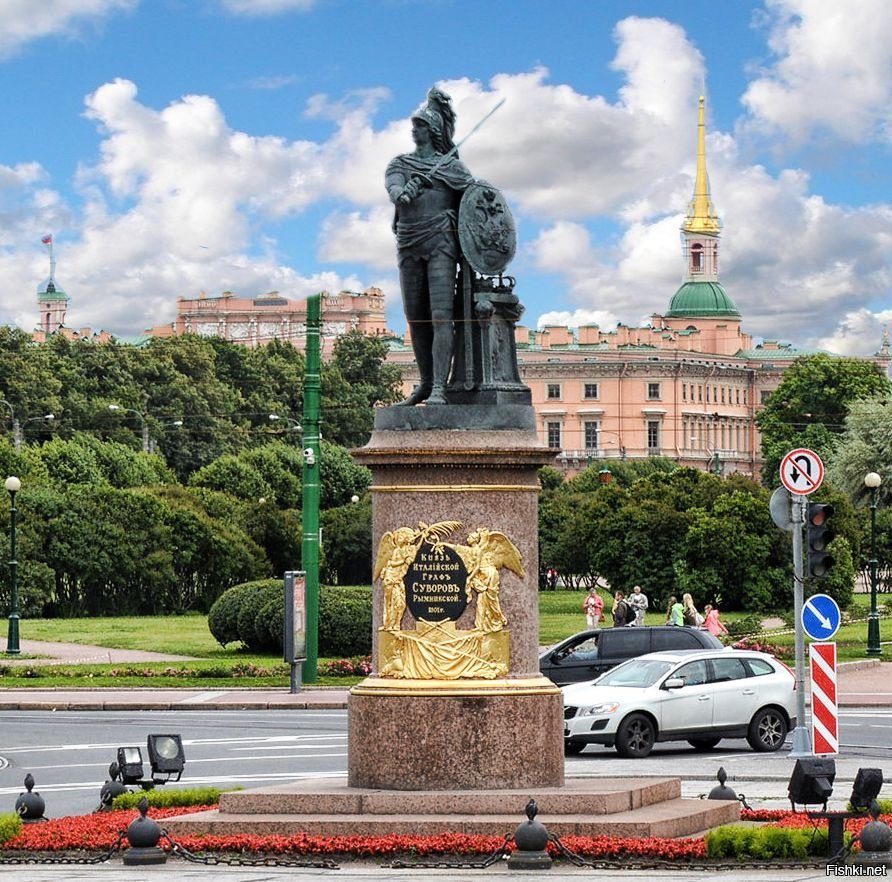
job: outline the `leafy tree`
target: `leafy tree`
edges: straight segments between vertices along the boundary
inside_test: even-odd
[[[224,455],[194,473],[189,481],[189,486],[206,488],[229,494],[243,500],[264,500],[274,501],[273,489],[257,468],[235,455]]]
[[[538,471],[538,475],[542,491],[548,491],[556,489],[562,485],[565,479],[563,473],[551,466],[545,466],[541,467]]]
[[[366,585],[372,583],[372,523],[371,498],[367,493],[359,502],[329,509],[321,514],[322,533],[325,552],[325,567],[322,575],[325,582],[338,585]]]
[[[339,337],[335,343],[331,361],[322,366],[322,391],[323,433],[328,440],[347,447],[359,447],[367,442],[373,428],[373,409],[376,404],[392,404],[400,399],[401,370],[395,365],[386,363],[388,348],[386,341],[357,332],[353,331]]]
[[[769,396],[764,408],[755,417],[762,436],[763,472],[765,483],[770,486],[778,484],[780,461],[785,453],[798,447],[813,449],[825,460],[830,460],[839,444],[849,410],[855,402],[874,397],[892,395],[892,383],[873,362],[818,354],[797,359],[786,372],[778,388]]]
[[[351,501],[353,495],[362,496],[371,484],[371,473],[367,468],[356,463],[344,448],[326,441],[322,441],[320,457],[320,482],[321,486],[320,505],[323,510],[343,505]]]

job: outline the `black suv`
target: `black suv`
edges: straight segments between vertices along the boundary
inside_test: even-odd
[[[539,663],[540,672],[559,686],[594,679],[627,659],[662,650],[705,649],[721,649],[724,644],[707,631],[695,628],[671,626],[627,626],[580,632],[551,647],[540,656]]]

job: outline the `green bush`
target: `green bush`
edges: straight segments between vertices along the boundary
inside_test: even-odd
[[[826,829],[817,828],[796,828],[769,826],[759,827],[749,827],[738,825],[726,825],[707,832],[706,837],[707,854],[711,858],[759,859],[788,858],[802,859],[811,856],[823,856],[827,854],[828,842]],[[851,840],[851,834],[847,834],[847,842]]]
[[[735,620],[730,620],[725,622],[729,635],[733,637],[740,637],[759,633],[761,630],[761,617],[756,614],[750,614]]]
[[[113,800],[113,809],[118,810],[137,808],[141,799],[145,797],[150,807],[158,808],[214,805],[219,804],[221,789],[212,787],[177,789],[156,788],[148,791],[139,791],[123,793]]]
[[[259,640],[266,646],[283,649],[283,639],[285,623],[284,590],[281,585],[276,597],[270,597],[260,609],[255,618],[255,631]]]
[[[208,627],[213,637],[223,646],[241,639],[238,625],[239,613],[241,609],[243,598],[255,592],[258,586],[262,586],[270,583],[279,584],[274,580],[267,579],[239,584],[225,591],[213,604],[208,614]]]
[[[0,815],[0,844],[6,843],[17,835],[21,831],[23,824],[21,817],[16,813],[4,813]]]
[[[346,657],[369,654],[371,650],[372,632],[372,601],[371,588],[362,586],[323,586],[320,592],[319,617],[319,654],[323,656]]]
[[[208,616],[208,626],[215,639],[224,646],[230,642],[239,641],[249,648],[257,650],[281,650],[283,646],[284,624],[284,597],[282,581],[267,579],[237,585],[227,590],[213,605]],[[325,586],[320,586],[318,649],[320,656],[350,657],[366,655],[371,652],[372,626],[372,601],[371,588],[364,586]]]
[[[277,580],[264,580],[254,584],[253,590],[242,595],[237,618],[238,639],[248,648],[254,650],[276,649],[277,644],[270,644],[268,636],[257,627],[261,611],[269,602],[277,602],[283,606],[283,584]],[[277,643],[281,647],[281,637]]]

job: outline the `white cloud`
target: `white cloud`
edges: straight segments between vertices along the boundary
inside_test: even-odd
[[[20,51],[23,46],[34,40],[55,35],[76,39],[86,26],[94,26],[113,13],[130,11],[138,5],[139,0],[0,0],[0,59],[5,59]]]
[[[292,11],[307,11],[315,5],[316,0],[220,0],[222,7],[227,11],[238,15],[251,16],[269,16]]]
[[[597,325],[608,331],[617,325],[617,317],[610,310],[592,310],[578,309],[572,312],[563,310],[546,312],[538,318],[537,325],[540,329],[549,326],[565,326],[576,328],[585,325]]]
[[[367,212],[335,212],[328,216],[323,223],[320,233],[319,256],[324,261],[353,263],[360,262],[379,269],[393,268],[396,261],[395,241],[391,228],[393,208],[386,204]]]
[[[826,129],[842,141],[859,142],[872,140],[879,135],[888,139],[892,99],[892,15],[886,0],[860,0],[854,3],[841,3],[836,0],[767,0],[764,24],[775,59],[750,84],[743,98],[757,126],[784,133],[801,142],[815,129]]]
[[[834,332],[825,337],[816,339],[813,344],[816,348],[833,352],[841,355],[864,356],[878,351],[882,343],[882,333],[892,321],[892,310],[873,312],[868,309],[860,309],[844,315]]]

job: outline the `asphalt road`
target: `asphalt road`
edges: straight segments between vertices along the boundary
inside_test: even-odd
[[[139,745],[144,751],[147,734],[179,734],[184,739],[186,770],[179,786],[259,787],[302,778],[338,777],[346,774],[347,718],[346,710],[205,710],[124,712],[82,711],[0,711],[0,812],[13,809],[16,797],[22,792],[24,775],[30,772],[47,804],[48,818],[89,813],[99,805],[99,791],[119,746]],[[774,754],[754,754],[743,740],[727,740],[709,753],[697,753],[685,743],[658,744],[651,756],[643,760],[622,760],[613,750],[595,745],[566,761],[567,776],[676,775],[683,779],[683,796],[697,796],[712,789],[719,765],[727,771],[730,785],[755,803],[782,807],[786,800],[786,786],[793,764],[786,748]],[[892,708],[848,708],[841,710],[841,754],[837,759],[838,779],[851,781],[859,765],[881,767],[892,757]],[[840,785],[838,794],[843,803],[850,789]]]
[[[346,774],[347,710],[253,711],[192,710],[184,712],[0,711],[0,812],[13,810],[16,797],[22,792],[25,774],[31,772],[46,803],[46,817],[87,814],[99,804],[99,792],[119,746],[140,746],[149,773],[145,744],[148,734],[181,734],[187,764],[179,787],[204,786],[252,788],[305,777],[326,777]]]

